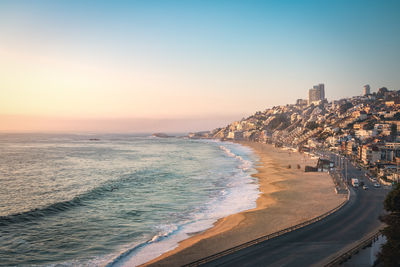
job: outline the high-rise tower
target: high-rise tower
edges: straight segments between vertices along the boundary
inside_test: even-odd
[[[314,85],[313,88],[309,89],[309,104],[312,104],[313,102],[317,102],[325,99],[325,95],[324,84],[320,83],[322,84],[316,85]]]
[[[364,85],[363,88],[363,95],[365,96],[370,94],[370,85],[366,84],[368,85]]]
[[[324,84],[322,84],[322,83],[318,85],[320,94],[320,100],[324,100],[325,99],[325,95]]]

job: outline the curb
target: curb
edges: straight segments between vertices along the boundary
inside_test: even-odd
[[[377,238],[382,235],[381,231],[384,227],[382,225],[377,228],[379,229],[374,231],[362,239],[357,241],[354,243],[348,246],[332,256],[328,257],[327,260],[320,262],[319,266],[329,267],[338,266],[339,266],[345,262],[354,255],[362,249],[363,249],[371,244]]]

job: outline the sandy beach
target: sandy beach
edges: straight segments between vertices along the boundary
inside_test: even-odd
[[[253,176],[258,178],[261,193],[257,201],[257,208],[249,210],[220,219],[213,227],[207,230],[181,242],[178,247],[145,264],[145,266],[180,266],[221,251],[290,226],[297,224],[317,216],[341,204],[345,200],[345,195],[336,195],[333,182],[328,173],[304,173],[304,165],[316,165],[317,159],[312,159],[306,155],[273,147],[272,145],[249,142],[241,142],[241,144],[251,147],[260,159],[257,166],[258,173]],[[297,168],[298,163],[302,168]],[[290,170],[287,165],[291,165]]]

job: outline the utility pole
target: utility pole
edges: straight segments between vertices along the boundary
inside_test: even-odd
[[[346,175],[346,184],[348,182],[347,175],[347,168],[348,166],[347,165],[349,164],[347,160],[345,159],[347,158],[344,159],[345,161]]]
[[[339,166],[338,161],[338,157],[339,156],[335,155],[335,161],[337,169],[339,167],[338,164]]]

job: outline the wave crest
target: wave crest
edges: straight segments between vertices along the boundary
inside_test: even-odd
[[[99,186],[80,194],[69,200],[62,201],[51,204],[43,207],[31,209],[31,210],[19,213],[16,213],[4,216],[0,216],[0,226],[6,226],[12,224],[38,220],[48,216],[54,215],[71,209],[77,207],[86,205],[85,203],[90,200],[98,199],[112,193],[112,192],[117,190],[121,187],[123,183],[129,182],[131,180],[135,179],[136,175],[130,174],[115,180],[105,182]]]
[[[241,163],[238,167],[243,170],[247,170],[251,168],[252,167],[252,163],[249,161],[242,158],[244,157],[235,154],[228,148],[222,145],[220,145],[219,148],[225,152],[225,154],[229,156],[230,157],[238,159]]]

